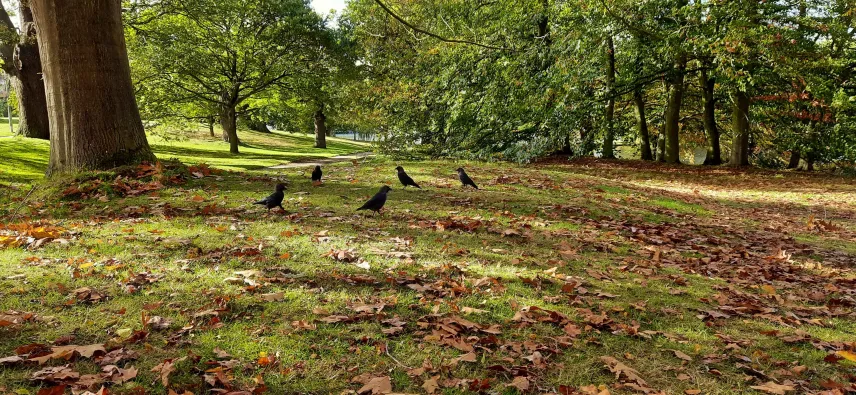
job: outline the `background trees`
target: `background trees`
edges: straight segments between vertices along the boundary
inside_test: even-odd
[[[852,162],[854,82],[854,5],[852,0],[820,1],[708,1],[658,0],[641,3],[628,0],[596,0],[507,2],[438,0],[419,2],[395,0],[353,0],[344,16],[360,49],[367,105],[379,113],[387,151],[405,154],[415,149],[438,155],[454,154],[484,158],[495,157],[524,161],[553,152],[694,162],[716,165],[729,157],[734,165],[758,164],[777,167],[801,156],[806,167],[819,162]],[[479,44],[452,44],[423,33]]]

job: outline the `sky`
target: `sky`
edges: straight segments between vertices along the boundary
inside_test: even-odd
[[[318,12],[323,14],[327,14],[331,9],[335,9],[339,14],[345,7],[345,0],[311,0],[311,4],[314,9]]]

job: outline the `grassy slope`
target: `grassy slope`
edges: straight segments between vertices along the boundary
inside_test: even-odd
[[[36,218],[54,218],[74,232],[68,245],[53,243],[34,251],[0,249],[0,310],[36,312],[45,321],[0,329],[0,356],[12,355],[16,347],[75,334],[77,345],[121,340],[122,329],[140,329],[143,311],[175,321],[169,330],[153,331],[144,342],[126,346],[141,353],[136,381],[112,388],[113,393],[131,393],[138,385],[151,393],[165,393],[157,376],[149,370],[167,358],[198,355],[177,365],[170,387],[202,394],[205,387],[199,373],[218,347],[249,366],[235,371],[234,385],[248,388],[259,374],[274,393],[329,393],[361,387],[350,380],[360,374],[389,375],[397,392],[420,392],[426,378],[490,379],[492,391],[510,393],[511,376],[485,369],[490,365],[525,366],[531,373],[533,389],[552,390],[560,386],[611,385],[617,381],[598,358],[612,355],[639,371],[650,386],[673,394],[696,388],[708,393],[740,393],[767,381],[803,380],[806,388],[819,389],[820,380],[843,381],[854,365],[824,363],[826,353],[805,342],[789,344],[759,331],[775,329],[790,335],[798,329],[827,342],[853,341],[854,316],[820,316],[821,325],[780,325],[768,317],[749,315],[704,323],[696,314],[719,306],[715,301],[728,285],[776,305],[756,283],[739,284],[724,274],[700,272],[698,259],[722,257],[720,248],[747,249],[749,258],[737,258],[731,265],[769,265],[770,270],[824,263],[832,278],[813,268],[803,273],[820,283],[795,285],[813,287],[854,278],[850,252],[856,245],[856,188],[846,180],[758,172],[750,174],[662,167],[640,169],[603,162],[522,167],[504,164],[455,163],[440,161],[402,164],[424,190],[398,190],[392,162],[379,159],[355,166],[349,163],[326,167],[324,186],[311,187],[306,170],[229,172],[157,191],[151,195],[98,201],[62,201],[42,189],[24,211]],[[464,317],[486,325],[500,324],[502,348],[487,343],[477,350],[477,362],[451,363],[462,351],[435,343],[417,323],[433,314],[453,314],[466,306],[486,311]],[[564,313],[584,331],[569,348],[556,345],[563,329],[548,323],[521,324],[512,320],[521,307],[536,306]],[[407,323],[401,335],[383,335],[381,318],[331,324],[315,321],[331,314],[354,315],[353,306],[383,302],[386,318],[397,316]],[[267,193],[277,181],[288,181],[287,216],[248,204]],[[384,183],[394,184],[386,215],[374,216],[352,211]],[[591,327],[583,309],[604,313],[617,323],[660,332],[649,339],[626,331]],[[36,368],[0,368],[0,390],[32,389],[27,379]],[[427,222],[455,216],[491,221],[470,231],[429,229]],[[652,260],[651,244],[633,236],[628,226],[643,228],[654,239],[673,229],[676,244],[663,243],[661,262]],[[250,268],[281,279],[253,289],[224,280]],[[110,296],[102,303],[66,305],[69,291],[88,285]],[[369,271],[322,255],[332,249],[351,249],[370,264]],[[416,275],[449,294],[420,293],[392,280]],[[796,249],[792,235],[808,244],[792,257],[793,264],[767,261],[778,245]],[[822,212],[842,230],[822,232],[805,229],[807,217]],[[126,279],[142,271],[164,276],[134,293],[127,293]],[[483,190],[458,189],[452,170],[463,164]],[[775,276],[763,281],[784,296],[803,294],[793,284]],[[168,345],[167,339],[184,325],[197,324],[180,345]],[[420,367],[426,359],[437,371],[412,378],[405,367]],[[210,328],[209,316],[195,314],[220,307],[221,327]],[[776,318],[795,305],[811,305],[803,297],[777,306]],[[561,291],[568,275],[588,290]],[[537,351],[548,360],[548,368],[540,368],[527,359]],[[363,275],[378,283],[347,283],[342,277]],[[274,366],[258,366],[261,353],[278,358]],[[98,369],[86,360],[71,365],[82,372]],[[265,301],[260,294],[283,292],[283,301]],[[722,335],[748,342],[727,349]],[[498,232],[511,228],[529,237],[504,236]],[[670,350],[681,350],[693,359],[684,363]],[[788,376],[797,364],[808,367],[804,374]],[[847,298],[846,286],[826,295]],[[442,388],[445,393],[467,392],[459,388]],[[496,281],[476,286],[478,280],[487,277]],[[149,312],[143,306],[164,301]],[[255,161],[233,167],[253,168]]]
[[[371,150],[370,146],[363,143],[328,137],[326,150],[312,148],[315,140],[313,135],[276,132],[269,134],[241,130],[240,137],[243,143],[240,156],[229,154],[229,146],[220,139],[209,137],[206,132],[184,133],[181,139],[166,140],[158,136],[149,136],[150,145],[160,159],[178,159],[189,164],[205,163],[222,169],[243,171],[261,169],[279,164],[307,158],[321,158]],[[0,138],[0,152],[11,161],[0,165],[0,182],[29,183],[41,178],[47,165],[48,149],[48,142],[34,139],[14,138]]]

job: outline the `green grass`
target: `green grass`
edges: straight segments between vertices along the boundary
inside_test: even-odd
[[[222,169],[242,171],[263,169],[272,166],[297,160],[315,158],[323,158],[371,150],[371,146],[367,144],[343,139],[327,137],[327,149],[314,149],[314,135],[281,132],[275,131],[270,134],[242,130],[239,134],[242,143],[240,156],[229,153],[229,146],[218,137],[211,137],[204,133],[195,133],[188,138],[177,140],[166,140],[155,135],[150,138],[150,143],[157,156],[162,159],[176,158],[186,163],[205,163]]]
[[[0,138],[0,150],[3,154],[3,164],[0,168],[0,182],[21,183],[30,183],[43,177],[48,164],[49,150],[48,142],[34,139],[16,138]]]
[[[12,119],[12,126],[10,129],[9,123],[9,119],[4,116],[0,116],[0,138],[4,137],[13,136],[17,132],[18,126],[18,118],[14,117]]]
[[[149,135],[149,142],[157,157],[162,160],[177,159],[189,164],[205,163],[221,169],[241,171],[262,169],[272,166],[304,159],[323,158],[372,150],[369,144],[331,137],[327,137],[327,149],[313,149],[315,135],[278,132],[268,134],[241,130],[239,134],[243,144],[240,148],[241,153],[237,155],[229,153],[229,145],[218,138],[208,136],[206,132],[199,131],[175,133],[177,138],[165,139],[158,135]],[[30,183],[41,179],[47,167],[49,146],[48,141],[15,137],[13,138],[0,138],[0,148],[8,160],[0,169],[0,182],[4,181],[14,183]]]
[[[0,328],[0,357],[13,355],[16,347],[75,335],[74,344],[106,343],[139,351],[140,358],[128,364],[140,370],[134,381],[109,388],[114,394],[167,393],[153,368],[168,358],[191,357],[178,364],[168,386],[176,391],[208,392],[203,376],[219,348],[241,364],[231,372],[233,389],[251,389],[255,377],[262,377],[272,393],[338,393],[362,387],[350,380],[362,374],[390,377],[395,392],[420,394],[425,379],[437,375],[441,381],[489,378],[491,393],[516,393],[506,386],[514,377],[488,368],[495,365],[524,367],[539,391],[558,390],[559,386],[607,385],[613,393],[629,393],[599,359],[609,355],[636,369],[650,387],[674,394],[694,388],[710,394],[748,393],[766,381],[804,380],[805,390],[819,390],[821,380],[845,382],[854,364],[824,362],[827,353],[807,342],[789,343],[761,331],[806,332],[820,343],[852,342],[856,324],[852,311],[842,306],[825,315],[826,298],[845,298],[855,273],[841,259],[856,257],[856,252],[836,245],[853,237],[844,230],[802,236],[794,243],[788,230],[819,207],[804,207],[771,186],[766,192],[753,179],[737,175],[718,175],[734,191],[728,199],[702,177],[652,171],[625,172],[620,168],[594,169],[571,164],[528,166],[444,161],[396,162],[382,158],[325,166],[325,184],[313,188],[304,169],[266,170],[262,168],[292,158],[350,152],[364,148],[337,142],[329,154],[309,149],[309,136],[244,134],[244,155],[221,155],[226,145],[206,138],[168,143],[151,139],[162,159],[168,151],[188,163],[206,162],[230,170],[137,196],[102,195],[80,200],[58,196],[67,184],[43,185],[22,205],[25,189],[0,195],[0,205],[22,206],[16,219],[4,218],[0,223],[46,220],[64,228],[66,243],[53,242],[34,249],[0,248],[0,311],[34,312],[42,320]],[[460,340],[476,346],[477,362],[451,362],[465,352],[432,340],[432,330],[417,323],[456,315],[501,330],[496,343],[484,333],[465,333]],[[825,208],[835,224],[850,230],[856,189],[844,179],[787,178],[807,188],[832,189],[847,198]],[[584,332],[562,346],[563,326],[536,320],[525,324],[513,320],[524,306],[556,310]],[[39,385],[28,380],[38,366],[8,366],[0,369],[0,393],[36,393]],[[143,342],[126,344],[120,333],[143,329],[142,314],[160,316],[173,321],[168,330],[152,330]],[[394,186],[383,216],[353,211],[384,183]],[[355,316],[354,305],[385,303],[381,315],[351,323],[326,323],[319,320],[331,314]],[[268,194],[276,182],[288,182],[284,213],[267,211],[250,203]],[[761,303],[771,311],[703,322],[697,315],[729,305],[747,308]],[[94,304],[68,303],[70,291],[83,287],[95,288],[110,298]],[[2,183],[32,182],[36,175],[9,176],[24,164],[0,164]],[[351,248],[370,269],[325,257],[325,253]],[[259,270],[266,279],[253,286],[225,280],[245,270]],[[482,190],[460,189],[452,171],[463,165]],[[399,188],[394,166],[401,164],[424,189]],[[384,335],[384,320],[396,316],[407,324],[399,335]],[[18,139],[3,152],[42,160]],[[587,311],[606,314],[614,325],[597,328],[588,323]],[[129,290],[128,281],[142,271],[161,279]],[[84,359],[69,362],[78,372],[97,372],[97,364]],[[413,378],[406,372],[427,360],[435,370]],[[770,259],[778,246],[795,253],[787,263]],[[415,280],[438,291],[419,292],[407,286]],[[464,386],[441,388],[443,394],[469,393]],[[799,377],[786,373],[798,364],[808,368]],[[474,224],[472,230],[452,229],[455,221]],[[258,364],[263,354],[277,357],[273,365]],[[282,292],[282,300],[266,301],[261,295]],[[531,362],[536,351],[547,361],[544,367]],[[751,369],[764,372],[767,378],[746,378]],[[672,349],[688,354],[693,361],[678,360]],[[811,254],[800,252],[795,243],[810,244]],[[761,285],[771,286],[777,297],[765,295]],[[562,288],[565,283],[578,284],[569,294]],[[217,309],[219,324],[205,313]],[[303,320],[314,328],[302,329],[294,322]],[[461,311],[466,307],[484,311],[468,315]],[[432,226],[436,220],[446,224],[444,231]],[[499,176],[521,181],[496,183]],[[824,267],[811,266],[823,257]],[[728,346],[727,337],[742,343]]]

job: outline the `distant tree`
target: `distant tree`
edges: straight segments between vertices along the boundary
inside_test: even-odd
[[[248,100],[270,94],[274,90],[294,90],[297,84],[295,80],[317,67],[319,49],[324,46],[324,27],[319,16],[313,12],[304,0],[200,0],[189,2],[159,2],[133,7],[128,18],[128,35],[134,42],[131,47],[140,69],[148,73],[136,77],[141,84],[146,84],[179,102],[209,103],[217,108],[225,140],[229,141],[231,153],[239,153],[238,119],[242,111],[252,110],[251,106],[245,106]]]
[[[0,59],[3,63],[2,68],[11,79],[17,101],[17,107],[19,118],[18,133],[26,137],[44,139],[50,139],[50,129],[44,83],[42,79],[42,70],[35,27],[31,10],[27,0],[20,0],[18,8],[21,32],[15,27],[3,4],[0,2]]]

